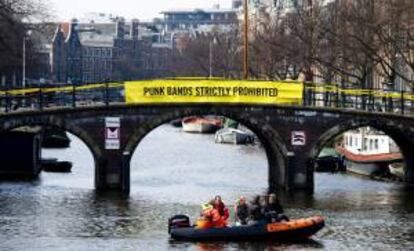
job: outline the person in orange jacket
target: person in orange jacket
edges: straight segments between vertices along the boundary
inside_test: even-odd
[[[220,196],[216,196],[215,199],[209,203],[213,206],[208,208],[202,212],[202,216],[206,219],[208,219],[210,224],[207,225],[210,227],[217,227],[215,228],[227,227],[227,220],[229,217],[229,211],[228,209],[222,201]]]
[[[215,197],[213,206],[215,210],[214,214],[215,213],[216,214],[215,217],[217,220],[215,225],[217,226],[215,227],[226,227],[228,223],[227,222],[227,221],[229,217],[229,209],[226,207],[221,198],[222,197],[218,195],[216,196]]]

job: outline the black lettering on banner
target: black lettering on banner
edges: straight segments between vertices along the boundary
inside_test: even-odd
[[[144,96],[161,96],[165,95],[165,92],[164,87],[153,87],[147,88],[149,87],[144,87],[143,92],[144,90]]]
[[[192,96],[193,94],[193,88],[191,87],[168,87],[167,90],[167,94],[170,96]]]
[[[274,98],[278,97],[278,88],[271,88],[249,87],[220,87],[216,86],[204,87],[200,86],[194,87],[189,86],[179,87],[170,86],[168,87],[144,87],[143,92],[144,96],[187,96],[208,97],[219,97],[242,96],[270,97]]]
[[[233,87],[233,95],[236,96],[249,96],[268,97],[277,97],[278,95],[278,89],[276,88],[258,88],[240,87]]]
[[[232,96],[231,89],[232,91],[231,87],[226,87],[213,86],[209,87],[196,87],[195,90],[195,95],[198,97],[202,97],[200,96],[207,97],[227,97]]]

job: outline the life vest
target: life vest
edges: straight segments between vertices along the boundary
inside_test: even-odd
[[[214,208],[209,208],[211,209],[204,210],[202,213],[203,218],[198,220],[197,223],[197,228],[209,228],[214,227],[219,228],[228,226],[227,225],[227,220],[229,216],[229,213],[227,208],[225,208],[225,214],[224,216],[220,215],[219,210],[218,210]]]

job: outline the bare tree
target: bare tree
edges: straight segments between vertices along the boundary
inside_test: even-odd
[[[2,60],[0,60],[0,72],[5,72],[7,69],[15,67],[20,64],[22,56],[22,44],[28,30],[39,29],[37,30],[42,30],[44,26],[31,24],[35,22],[41,23],[49,18],[46,6],[43,1],[39,0],[0,0],[0,52]],[[28,50],[30,53],[30,41],[28,41]]]
[[[176,47],[174,50],[170,65],[171,71],[177,76],[203,76],[208,77],[210,74],[210,64],[211,64],[213,76],[217,77],[234,78],[239,78],[241,69],[241,58],[240,54],[241,46],[238,28],[234,28],[229,32],[225,33],[217,30],[209,33],[199,33],[192,36],[188,35],[182,35],[176,39]]]

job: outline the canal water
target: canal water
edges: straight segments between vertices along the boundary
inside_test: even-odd
[[[169,241],[166,222],[168,217],[177,213],[185,213],[194,218],[199,214],[200,204],[217,194],[221,195],[227,204],[232,204],[240,194],[249,197],[266,192],[267,182],[267,160],[263,149],[259,146],[239,146],[215,144],[213,135],[186,134],[168,125],[163,125],[149,134],[139,146],[133,157],[131,177],[131,196],[126,200],[112,194],[98,195],[93,190],[94,169],[92,157],[86,146],[77,139],[72,137],[72,148],[63,150],[43,150],[44,157],[56,157],[74,162],[73,172],[69,174],[42,173],[38,180],[25,182],[0,182],[0,250],[141,250],[414,250],[414,191],[399,184],[379,182],[341,174],[316,174],[316,190],[314,194],[280,194],[287,213],[293,218],[321,214],[327,217],[326,227],[311,241],[304,243],[277,243],[273,242],[257,243],[190,243]]]

